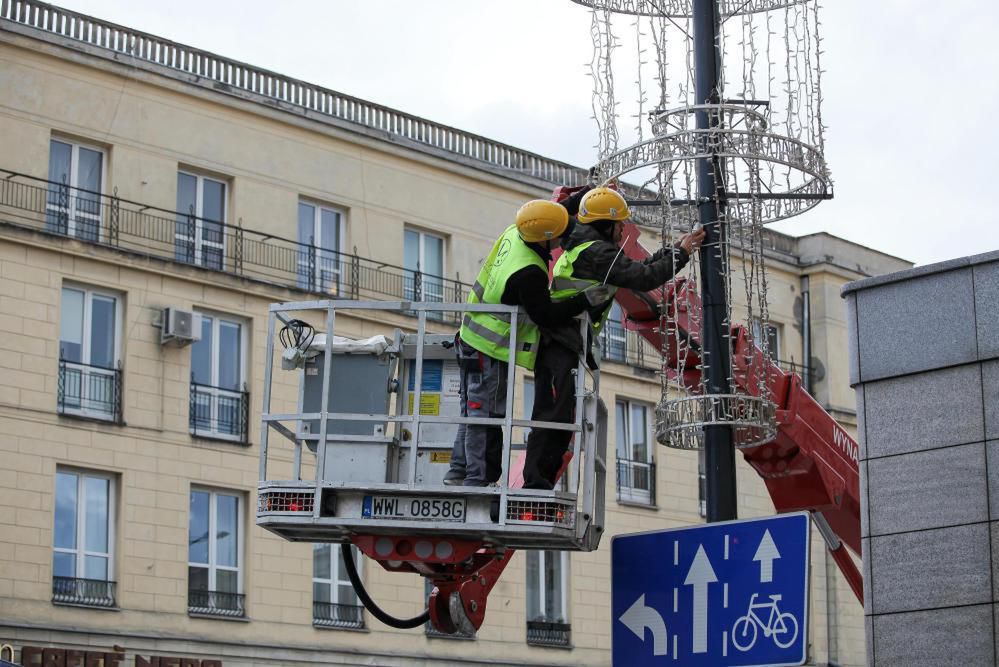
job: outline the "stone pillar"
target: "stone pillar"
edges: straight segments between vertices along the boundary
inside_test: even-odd
[[[849,283],[842,290],[849,311],[851,384],[856,389],[860,451],[865,624],[869,665],[881,666],[996,665],[999,552],[999,251]]]

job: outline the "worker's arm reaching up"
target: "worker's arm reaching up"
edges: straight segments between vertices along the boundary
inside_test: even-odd
[[[642,261],[636,261],[629,258],[605,235],[601,233],[597,225],[579,225],[575,231],[572,240],[572,245],[576,246],[591,241],[596,241],[580,253],[574,264],[574,274],[594,280],[598,280],[612,286],[642,291],[647,291],[660,286],[669,280],[688,263],[690,255],[683,245],[683,239],[675,246],[662,249],[650,257]]]

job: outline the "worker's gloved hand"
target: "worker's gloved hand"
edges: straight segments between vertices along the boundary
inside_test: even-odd
[[[605,285],[595,285],[583,291],[583,294],[586,298],[589,304],[594,307],[605,304],[611,297],[610,289]]]
[[[679,247],[686,251],[688,255],[692,255],[694,251],[700,248],[705,236],[705,231],[698,225],[694,230],[683,235],[678,242]]]

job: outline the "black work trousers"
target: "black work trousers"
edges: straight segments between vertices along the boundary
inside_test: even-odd
[[[554,341],[542,339],[535,367],[533,420],[566,423],[572,423],[576,403],[574,371],[578,364],[578,356],[568,348]],[[533,428],[528,437],[524,473],[524,487],[534,489],[554,489],[555,479],[572,438],[572,431]]]

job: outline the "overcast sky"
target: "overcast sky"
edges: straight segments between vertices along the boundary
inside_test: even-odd
[[[597,133],[590,108],[592,83],[587,73],[592,53],[589,11],[567,0],[284,0],[173,0],[169,3],[126,0],[56,0],[56,4],[256,65],[581,166],[595,163]],[[822,11],[826,154],[835,181],[835,197],[802,216],[776,224],[779,230],[796,235],[824,231],[921,264],[999,249],[999,218],[988,203],[999,172],[997,128],[999,107],[999,3],[995,0],[826,0]]]

